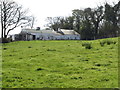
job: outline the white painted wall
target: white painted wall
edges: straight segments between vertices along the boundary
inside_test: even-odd
[[[48,40],[53,40],[57,39],[58,40],[63,39],[68,40],[72,39],[72,40],[76,39],[79,40],[80,39],[80,35],[58,35],[46,33],[31,33],[36,36],[36,41],[37,39]],[[34,37],[30,36],[29,39],[32,40],[32,38]]]
[[[59,40],[63,39],[64,40],[80,40],[80,35],[76,35],[70,34],[62,35],[57,33],[45,32],[37,33],[39,32],[32,32],[30,33],[29,31],[29,35],[26,35],[26,40],[33,40],[33,35],[35,35],[35,40],[57,40],[55,39]],[[28,32],[27,31],[27,33],[28,33]],[[30,34],[31,34],[31,35],[30,36]]]

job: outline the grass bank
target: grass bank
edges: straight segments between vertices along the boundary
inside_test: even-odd
[[[3,44],[3,50],[2,48],[3,56],[2,54],[3,59],[2,62],[3,68],[2,72],[3,76],[3,88],[117,88],[118,86],[118,38],[110,38],[108,39],[103,39],[91,41],[39,41],[23,41],[13,42],[5,44]],[[90,49],[85,47],[84,43],[89,43],[91,47]],[[107,42],[114,42],[109,44]],[[104,42],[104,45],[100,44]]]

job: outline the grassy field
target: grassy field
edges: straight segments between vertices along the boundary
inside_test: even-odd
[[[4,44],[3,43],[3,48],[2,50],[3,54],[3,58],[2,62],[3,68],[2,72],[3,76],[3,88],[117,88],[118,86],[118,38],[108,38],[110,39],[105,39],[90,41],[21,41]],[[92,47],[91,49],[86,49],[85,46],[81,46],[86,43],[90,43]],[[104,46],[101,44],[99,44],[107,41],[114,42],[116,43],[110,43],[110,45],[106,43],[105,42]]]

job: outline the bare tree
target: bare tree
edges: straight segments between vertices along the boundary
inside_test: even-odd
[[[29,18],[31,21],[27,23],[23,26],[21,27],[27,28],[31,28],[32,30],[36,21],[36,18],[33,16],[29,16]]]
[[[60,23],[62,22],[60,22],[63,17],[47,17],[47,20],[45,20],[49,23],[46,25],[50,28],[56,30],[54,31],[58,31],[59,27],[60,29]]]
[[[31,30],[33,28],[36,20],[35,17],[31,16],[30,19],[31,17],[31,21],[28,26],[30,26]]]
[[[28,17],[30,16],[26,16],[27,12],[27,10],[23,11],[22,8],[22,6],[18,5],[16,2],[12,1],[4,0],[0,0],[0,16],[1,30],[2,30],[1,33],[1,37],[3,38],[7,38],[8,35],[10,31],[15,29],[15,28],[20,26],[24,24],[24,25],[29,23],[30,21],[31,23],[31,18]]]

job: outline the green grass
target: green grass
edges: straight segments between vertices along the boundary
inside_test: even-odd
[[[4,44],[3,43],[3,48],[2,53],[3,51],[3,58],[2,62],[3,68],[2,72],[3,84],[3,88],[117,88],[118,86],[118,38],[108,38],[110,39],[105,39],[90,41],[21,41]],[[103,46],[99,45],[101,44],[99,43],[105,40],[109,40],[114,41],[117,43],[108,45],[106,44]],[[90,43],[92,47],[91,49],[87,49],[83,46],[81,45],[84,43]]]

